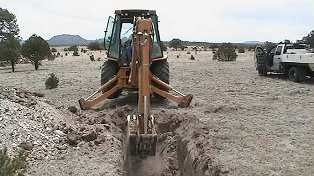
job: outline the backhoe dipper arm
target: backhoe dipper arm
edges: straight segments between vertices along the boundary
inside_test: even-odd
[[[151,39],[152,31],[152,21],[148,19],[144,19],[142,20],[138,20],[136,26],[136,32],[137,32],[136,36],[139,40],[138,39],[139,43],[140,44],[135,46],[139,47],[137,51],[139,51],[138,70],[138,91],[139,89],[138,98],[138,113],[142,115],[144,117],[140,117],[140,127],[144,127],[139,131],[142,133],[147,134],[148,130],[148,122],[151,114],[150,113],[151,108],[150,97],[151,91],[150,87],[151,83],[150,76],[150,55],[152,44],[152,37]]]

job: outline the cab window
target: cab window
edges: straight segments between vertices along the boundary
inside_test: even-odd
[[[281,52],[283,47],[282,46],[278,46],[276,50],[275,55],[281,55]]]
[[[109,48],[110,41],[112,37],[112,35],[114,24],[114,18],[110,16],[109,16],[106,29],[105,33],[104,44],[106,50],[110,49]]]
[[[157,58],[162,58],[163,56],[160,45],[160,39],[158,27],[158,21],[157,16],[153,16],[152,18],[154,31],[153,42],[151,57],[154,59]]]
[[[109,46],[108,52],[108,56],[112,58],[119,58],[120,53],[119,55],[120,39],[121,23],[120,17],[116,16],[113,27],[112,34]]]

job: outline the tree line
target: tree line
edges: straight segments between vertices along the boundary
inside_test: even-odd
[[[192,46],[208,48],[215,49],[213,48],[218,48],[221,46],[227,44],[225,43],[220,43],[200,42],[196,42],[184,41],[180,39],[176,38],[175,38],[168,42],[162,42],[162,48],[167,47],[173,48],[176,50],[181,49],[179,50],[184,50],[188,46]],[[301,39],[296,41],[296,43],[306,44],[310,46],[312,48],[314,48],[314,30],[313,30],[306,36],[305,36]],[[240,50],[243,51],[243,49],[251,50],[255,49],[256,45],[257,44],[249,44],[237,43],[233,43],[233,45],[235,48]],[[289,40],[284,40],[284,41],[280,43],[293,43]],[[275,43],[267,42],[266,40],[265,44],[268,45],[273,44]]]
[[[311,48],[314,48],[314,30],[312,31],[306,36],[302,38],[303,39],[298,42],[300,43],[304,43],[310,45]]]

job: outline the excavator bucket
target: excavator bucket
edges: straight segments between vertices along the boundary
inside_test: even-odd
[[[129,115],[127,118],[127,137],[128,153],[131,155],[142,156],[155,155],[156,151],[157,141],[157,134],[153,121],[154,121],[153,116],[151,116],[149,133],[147,134],[141,134],[139,126],[140,126],[141,119],[139,118],[143,118],[139,115],[132,115],[134,116]]]

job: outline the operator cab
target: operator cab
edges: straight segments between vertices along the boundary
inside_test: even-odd
[[[115,13],[115,17],[109,17],[105,34],[104,43],[107,51],[107,55],[111,60],[115,60],[124,65],[128,65],[130,63],[132,56],[132,46],[133,34],[135,26],[135,19],[139,17],[146,19],[151,19],[153,23],[153,27],[154,31],[153,36],[153,46],[151,54],[152,59],[162,58],[163,54],[161,49],[161,45],[158,27],[158,17],[155,11],[149,10],[116,10]]]

